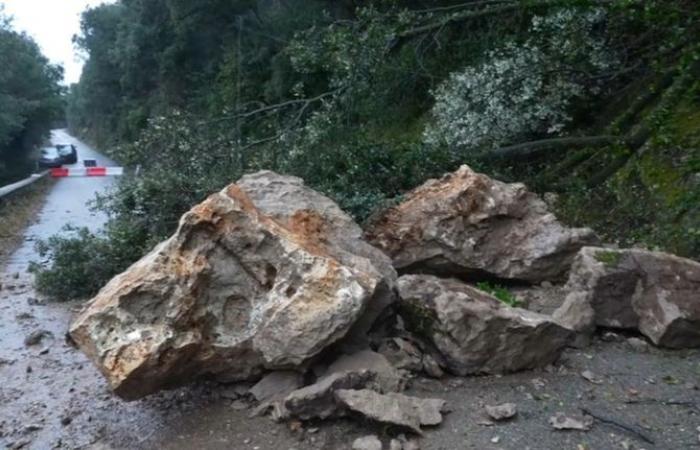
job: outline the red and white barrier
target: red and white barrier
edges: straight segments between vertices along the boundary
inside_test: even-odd
[[[64,177],[70,177],[113,176],[118,176],[123,175],[123,167],[92,167],[70,168],[54,168],[50,170],[51,176],[55,178]]]

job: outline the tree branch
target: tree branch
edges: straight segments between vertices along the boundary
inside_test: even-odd
[[[486,152],[481,158],[486,160],[493,159],[524,159],[546,151],[564,148],[576,148],[592,146],[597,147],[608,145],[613,143],[620,138],[612,135],[602,135],[600,136],[592,136],[570,137],[552,138],[539,140],[502,147],[498,149]]]

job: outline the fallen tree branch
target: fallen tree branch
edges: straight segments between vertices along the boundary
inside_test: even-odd
[[[566,0],[540,0],[529,4],[526,6],[519,2],[514,2],[498,6],[486,7],[476,11],[470,9],[466,11],[449,15],[438,21],[404,31],[398,34],[398,39],[406,39],[438,29],[448,24],[457,23],[483,17],[507,13],[522,9],[525,7],[530,8],[565,6],[571,3]],[[609,4],[609,0],[596,0],[589,2],[593,5]]]
[[[585,414],[594,418],[599,421],[607,424],[612,425],[629,433],[637,437],[647,443],[651,444],[655,444],[654,440],[652,439],[639,429],[638,427],[622,423],[614,419],[594,413],[587,408],[581,407],[580,410]]]
[[[567,148],[596,147],[610,145],[621,138],[611,135],[602,135],[600,136],[591,136],[569,137],[554,138],[544,139],[522,143],[504,147],[484,153],[480,159],[490,160],[491,159],[524,159],[529,157],[546,151]]]

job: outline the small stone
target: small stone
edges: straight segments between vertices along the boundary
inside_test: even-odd
[[[609,331],[605,332],[601,335],[601,340],[605,342],[616,342],[620,340],[621,340],[621,338],[619,334]]]
[[[42,341],[44,337],[47,337],[52,335],[51,333],[45,330],[36,330],[26,337],[24,341],[25,346],[33,346],[38,344]]]
[[[549,422],[552,427],[557,430],[575,430],[586,431],[590,430],[593,424],[593,418],[589,416],[585,415],[579,418],[566,416],[563,412],[559,412],[554,416],[550,417]]]
[[[248,404],[245,402],[241,400],[234,400],[231,404],[231,405],[233,409],[238,411],[248,409]]]
[[[627,345],[633,350],[640,353],[645,353],[649,352],[649,344],[643,339],[635,337],[631,337],[626,340]]]
[[[493,436],[495,437],[491,438],[491,443],[498,444],[500,441],[500,437],[498,436]]]
[[[444,373],[443,371],[435,359],[431,355],[427,353],[423,355],[422,363],[424,372],[430,377],[439,379],[443,377]]]
[[[417,439],[409,439],[403,443],[403,450],[420,450],[420,445]]]
[[[400,440],[396,439],[393,439],[390,441],[389,450],[403,450],[403,444]]]
[[[72,418],[68,416],[63,416],[60,421],[61,425],[65,426],[69,425],[72,421]]]
[[[546,289],[554,287],[553,286],[553,284],[549,281],[543,281],[540,285],[541,287]]]
[[[586,370],[581,373],[582,377],[588,381],[594,384],[602,384],[604,381],[591,371],[590,370]]]
[[[22,434],[29,434],[36,431],[41,430],[43,427],[41,425],[35,424],[30,424],[25,426],[22,430]]]
[[[352,450],[382,450],[382,444],[378,437],[374,435],[369,435],[357,439],[353,442],[352,446]]]
[[[251,440],[252,439],[244,439],[243,442],[245,444],[250,444]]]
[[[485,406],[486,413],[494,420],[499,421],[510,419],[514,417],[517,413],[517,406],[513,403],[506,403],[502,404],[493,406],[489,405]]]

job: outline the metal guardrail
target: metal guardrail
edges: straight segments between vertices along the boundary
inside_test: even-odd
[[[33,174],[29,177],[17,182],[1,187],[0,188],[0,199],[14,192],[27,186],[32,184],[42,178],[48,175],[49,171],[45,171],[37,174]]]

